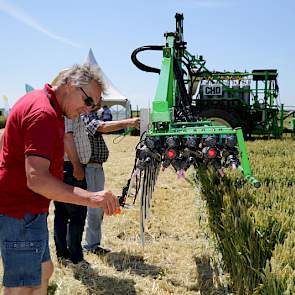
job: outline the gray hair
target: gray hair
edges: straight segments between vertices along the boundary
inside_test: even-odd
[[[102,93],[106,93],[106,86],[105,81],[104,81],[102,72],[99,66],[95,66],[87,64],[82,64],[84,65],[74,65],[70,68],[66,69],[59,73],[59,74],[54,80],[52,83],[55,86],[60,86],[65,84],[69,82],[74,86],[78,87],[82,87],[88,85],[92,80],[96,81],[101,89]]]

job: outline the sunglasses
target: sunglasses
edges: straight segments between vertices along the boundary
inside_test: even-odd
[[[85,105],[89,107],[96,108],[98,106],[99,106],[101,98],[100,98],[98,103],[96,105],[92,97],[87,95],[87,94],[83,89],[82,87],[79,87],[80,89],[86,97],[85,96],[84,103]]]

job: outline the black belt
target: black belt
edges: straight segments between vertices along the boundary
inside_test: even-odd
[[[64,161],[64,165],[72,165],[71,161]],[[82,167],[85,168],[86,166],[86,164],[82,164],[81,162]]]
[[[90,160],[89,163],[94,163],[102,165],[103,163],[103,161],[99,160]]]

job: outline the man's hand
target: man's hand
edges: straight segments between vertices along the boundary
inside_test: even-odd
[[[117,197],[110,191],[107,191],[106,190],[102,191],[96,192],[93,198],[91,198],[91,202],[89,206],[94,208],[99,207],[103,208],[105,214],[110,215],[114,214],[116,209],[120,207]]]
[[[97,131],[102,133],[106,133],[116,131],[125,128],[134,128],[132,127],[139,129],[140,127],[140,118],[138,117],[134,118],[133,118],[115,121],[105,121],[107,122],[100,121],[99,125],[96,130]]]
[[[128,127],[133,127],[139,129],[140,127],[140,118],[139,117],[127,119],[128,121]]]
[[[83,180],[85,177],[84,169],[82,165],[80,164],[82,163],[75,163],[77,164],[73,164],[73,175],[75,179],[79,180]]]

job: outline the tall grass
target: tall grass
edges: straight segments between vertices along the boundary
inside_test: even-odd
[[[230,274],[232,279],[232,287],[235,293],[240,294],[295,294],[295,256],[294,252],[295,242],[295,224],[294,220],[295,198],[295,157],[293,153],[295,146],[294,141],[258,141],[248,143],[249,153],[254,173],[262,182],[263,186],[258,190],[252,187],[239,177],[237,173],[232,173],[227,177],[220,179],[211,171],[206,169],[199,169],[196,181],[201,181],[201,195],[207,202],[210,227],[217,240],[219,249],[222,254],[225,268]]]

